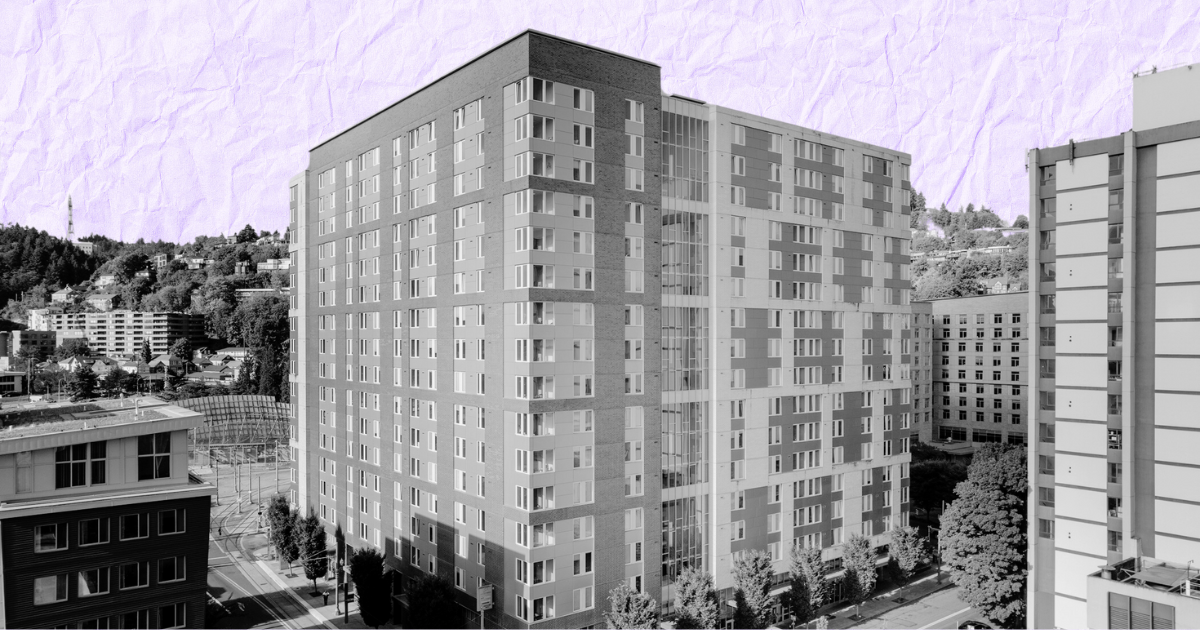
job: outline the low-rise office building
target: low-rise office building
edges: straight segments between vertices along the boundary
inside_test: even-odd
[[[209,506],[215,488],[189,475],[187,467],[187,432],[203,424],[203,414],[152,399],[137,399],[78,405],[40,406],[0,415],[5,429],[0,435],[0,556],[0,627],[19,628],[203,628],[206,602]]]

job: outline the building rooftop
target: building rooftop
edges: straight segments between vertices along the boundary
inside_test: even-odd
[[[1200,568],[1194,568],[1189,565],[1174,563],[1144,556],[1139,558],[1129,558],[1112,565],[1107,565],[1093,575],[1102,579],[1109,580],[1200,599]]]
[[[136,429],[131,432],[121,430],[121,434],[141,434],[149,431],[137,429],[133,426],[167,420],[185,420],[188,427],[199,424],[202,418],[199,414],[152,397],[131,398],[80,403],[60,403],[28,402],[2,406],[0,410],[0,454],[40,447],[26,442],[30,439],[50,436],[67,438],[63,443],[74,443],[104,438],[91,434],[98,430],[120,427]],[[83,432],[89,432],[85,439]]]

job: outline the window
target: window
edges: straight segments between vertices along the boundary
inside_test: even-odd
[[[185,579],[186,565],[186,557],[180,556],[159,559],[158,564],[158,575],[157,582],[162,583],[181,581]]]
[[[640,102],[626,99],[626,120],[627,120],[637,123],[644,123],[644,104]]]
[[[182,628],[186,627],[186,603],[180,602],[159,607],[158,627],[165,628]]]
[[[57,447],[55,452],[56,466],[56,488],[63,488],[89,485],[88,476],[91,472],[91,485],[104,484],[106,477],[106,442],[101,441],[88,444],[79,444],[68,446]]]
[[[143,435],[138,437],[138,481],[140,481],[171,477],[170,464],[171,435],[169,431],[150,435]]]
[[[145,587],[149,585],[149,561],[122,564],[119,567],[120,581],[119,588],[123,590],[127,589],[140,588]]]
[[[573,96],[573,108],[588,112],[594,112],[594,91],[578,88],[572,88]]]
[[[186,514],[186,510],[182,509],[173,509],[169,510],[164,510],[159,512],[159,535],[165,535],[183,533],[185,530]]]
[[[1054,538],[1054,521],[1050,519],[1038,519],[1039,527],[1039,535],[1041,538],[1052,539]]]
[[[84,546],[97,544],[101,544],[109,542],[109,518],[97,519],[86,519],[79,521],[79,542],[80,546]]]
[[[42,577],[34,579],[34,605],[43,605],[67,600],[68,573],[59,575]]]
[[[81,571],[78,574],[78,591],[80,597],[88,597],[98,595],[107,594],[110,589],[110,571],[109,566]]]
[[[34,549],[35,553],[39,553],[63,550],[68,549],[68,527],[67,523],[55,523],[57,524],[39,525],[35,529]]]
[[[149,513],[143,513],[139,514],[121,515],[120,520],[119,540],[127,540],[145,538],[149,536]]]

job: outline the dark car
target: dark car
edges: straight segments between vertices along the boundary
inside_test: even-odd
[[[976,620],[968,620],[961,623],[958,627],[961,630],[992,630],[992,626],[985,622]]]

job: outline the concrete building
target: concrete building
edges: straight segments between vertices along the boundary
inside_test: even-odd
[[[39,309],[30,312],[30,329],[58,331],[59,340],[73,333],[81,333],[86,338],[93,353],[112,357],[126,356],[139,352],[143,341],[149,341],[152,354],[165,354],[174,342],[181,337],[189,338],[194,346],[203,346],[207,340],[204,331],[204,316],[181,313],[118,310],[100,313],[63,313],[53,309]]]
[[[930,300],[935,336],[932,346],[933,370],[933,421],[927,437],[922,434],[922,441],[970,443],[1002,442],[1021,445],[1026,444],[1030,416],[1027,401],[1029,394],[1029,321],[1028,292],[1019,292]]]
[[[23,350],[27,349],[34,352],[43,353],[47,356],[53,352],[57,345],[57,333],[52,330],[14,330],[11,334],[12,344],[11,355],[15,357]]]
[[[1200,441],[1196,411],[1200,403],[1200,203],[1200,68],[1190,66],[1133,77],[1133,127],[1122,135],[1029,151],[1028,160],[1032,241],[1029,308],[1036,316],[1038,344],[1029,344],[1029,362],[1039,362],[1039,382],[1030,394],[1037,430],[1031,432],[1030,479],[1037,502],[1030,512],[1030,627],[1125,627],[1200,628],[1200,601],[1194,561],[1200,560],[1200,468],[1196,467]]]
[[[139,399],[138,406],[131,400],[64,406],[42,406],[0,415],[6,430],[0,436],[0,555],[4,568],[0,590],[0,626],[11,628],[58,627],[105,628],[204,627],[207,580],[209,507],[214,488],[189,475],[187,468],[187,431],[202,425],[204,415],[152,399]]]
[[[0,396],[7,395],[19,395],[27,393],[28,389],[27,376],[26,372],[0,370]]]
[[[933,390],[933,378],[936,367],[933,360],[934,334],[934,326],[931,303],[927,301],[915,301],[911,303],[914,322],[913,326],[914,334],[912,362],[913,400],[913,438],[922,442],[929,442],[935,433],[934,427],[933,397],[937,394]]]
[[[601,623],[608,592],[623,581],[654,596],[670,614],[673,579],[689,565],[711,571],[724,598],[732,599],[731,560],[752,549],[768,550],[781,583],[792,543],[822,547],[831,573],[840,572],[841,542],[859,532],[885,548],[892,526],[906,522],[915,343],[908,271],[909,155],[661,92],[660,69],[651,64],[530,30],[311,150],[309,170],[290,181],[295,282],[292,373],[299,507],[312,507],[330,527],[341,523],[350,545],[378,547],[405,578],[436,572],[458,588],[460,603],[472,611],[478,586],[494,586],[496,603],[484,626],[586,627]]]

